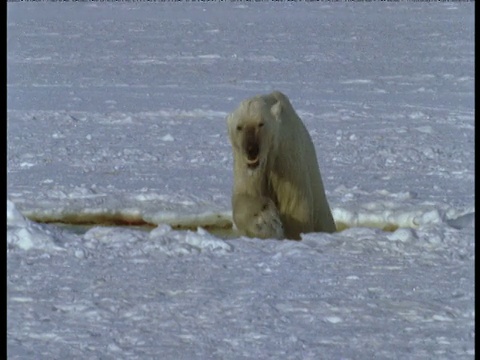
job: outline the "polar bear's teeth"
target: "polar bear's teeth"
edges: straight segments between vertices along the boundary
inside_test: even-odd
[[[247,166],[250,168],[256,168],[259,164],[259,158],[255,158],[257,159],[251,160],[247,159]]]

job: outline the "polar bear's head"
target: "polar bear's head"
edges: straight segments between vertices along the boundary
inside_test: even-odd
[[[261,97],[256,97],[243,101],[237,109],[227,117],[228,130],[231,143],[234,151],[249,170],[254,170],[263,168],[267,161],[269,153],[275,154],[277,143],[279,124],[279,102],[272,104]]]

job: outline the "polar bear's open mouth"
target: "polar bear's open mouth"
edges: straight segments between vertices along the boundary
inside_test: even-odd
[[[253,159],[252,160],[247,158],[246,163],[247,163],[247,167],[251,169],[256,169],[258,166],[260,162],[260,160],[258,156],[257,158]]]

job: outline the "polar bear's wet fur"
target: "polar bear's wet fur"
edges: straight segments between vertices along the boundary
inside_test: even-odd
[[[229,137],[232,145],[234,162],[234,181],[232,197],[233,219],[236,227],[242,235],[259,238],[300,239],[300,233],[319,232],[334,232],[336,228],[325,194],[314,146],[307,130],[286,96],[280,92],[276,91],[270,94],[253,97],[242,102],[236,110],[228,116],[227,120]]]

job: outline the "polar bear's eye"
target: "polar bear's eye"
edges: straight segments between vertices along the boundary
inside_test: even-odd
[[[240,131],[244,128],[243,127],[239,125],[235,128],[239,131]]]
[[[259,128],[264,126],[264,123],[262,122],[258,124],[258,126]]]

